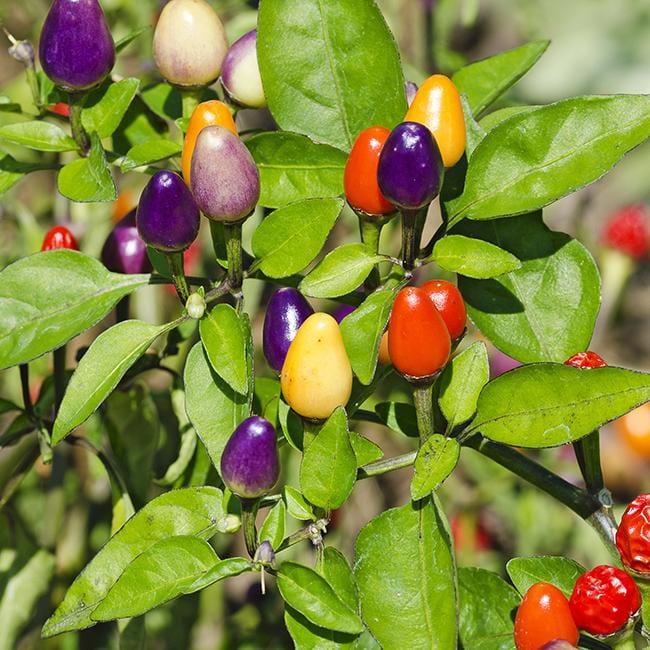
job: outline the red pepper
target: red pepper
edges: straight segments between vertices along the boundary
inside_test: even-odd
[[[604,367],[608,365],[597,353],[590,351],[586,351],[575,354],[564,362],[565,365],[570,365],[578,368],[589,369]]]
[[[78,251],[79,249],[78,243],[70,231],[65,226],[55,226],[47,232],[44,238],[41,251],[47,251],[57,249],[69,249]]]
[[[638,259],[646,255],[650,249],[650,219],[643,205],[630,205],[620,210],[608,221],[603,232],[603,240],[609,246]]]
[[[425,283],[421,288],[429,297],[441,315],[449,331],[450,336],[452,340],[456,340],[463,334],[466,324],[466,308],[461,294],[455,285],[444,280],[432,280]]]
[[[643,494],[638,496],[629,504],[622,517],[616,535],[616,544],[623,564],[637,573],[650,574],[650,494]]]

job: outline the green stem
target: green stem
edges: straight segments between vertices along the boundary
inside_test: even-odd
[[[241,289],[243,278],[242,246],[241,242],[242,232],[242,222],[230,224],[224,224],[224,230],[228,268],[227,275],[231,290],[237,290]]]
[[[418,452],[413,451],[402,455],[374,462],[359,468],[357,472],[357,478],[358,480],[380,475],[393,471],[405,468],[411,466],[414,462]]]
[[[174,252],[165,254],[168,260],[172,277],[179,299],[184,306],[190,294],[189,288],[184,271],[184,258],[182,252]]]
[[[20,364],[19,368],[23,401],[25,411],[29,414],[33,414],[33,404],[31,399],[29,383],[29,364]]]
[[[314,542],[315,539],[318,544],[318,542],[329,523],[329,519],[323,518],[313,522],[312,522],[285,538],[279,546],[276,552],[282,551],[298,543],[308,540]]]
[[[182,102],[182,117],[189,119],[196,107],[200,102],[204,90],[202,86],[201,88],[184,89],[180,91]]]
[[[588,491],[597,496],[604,488],[604,482],[602,472],[600,457],[599,430],[596,430],[587,436],[573,443],[575,454]]]
[[[634,641],[634,636],[633,632],[626,632],[622,638],[610,642],[610,647],[614,650],[636,650],[636,645]]]
[[[254,558],[257,547],[257,533],[255,521],[259,505],[259,499],[245,499],[241,498],[242,520],[242,525],[247,552],[251,558]]]
[[[87,95],[83,92],[79,93],[71,93],[69,95],[70,117],[70,121],[72,136],[79,148],[79,153],[83,156],[87,156],[90,149],[90,138],[82,123],[82,109]]]
[[[55,398],[55,413],[58,413],[65,391],[66,354],[66,344],[53,351],[54,392]]]
[[[43,107],[40,96],[40,90],[36,70],[33,62],[32,65],[26,66],[25,72],[35,106],[40,116],[43,111]]]
[[[413,394],[417,420],[418,429],[420,436],[420,441],[422,445],[434,432],[432,395],[433,381],[427,381],[413,384]]]
[[[414,267],[414,262],[418,251],[419,243],[416,239],[416,233],[415,233],[418,211],[408,210],[402,210],[402,247],[400,256],[402,260],[403,267],[405,271],[411,271]]]

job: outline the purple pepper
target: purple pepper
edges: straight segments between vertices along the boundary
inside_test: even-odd
[[[60,87],[68,91],[79,91],[88,89],[102,82],[112,69],[115,62],[115,46],[100,4],[97,0],[54,0],[45,21],[41,32],[39,48],[40,61],[44,71],[51,80]]]
[[[415,96],[418,90],[418,86],[416,83],[409,81],[405,81],[405,92],[408,106],[410,107]]]
[[[192,157],[190,177],[192,192],[201,211],[211,220],[232,223],[240,222],[251,214],[258,202],[260,190],[260,182],[258,169],[250,153],[239,137],[226,128],[219,126],[208,126],[201,130],[197,139]]]
[[[305,320],[314,313],[312,307],[297,289],[286,287],[274,292],[269,301],[266,312],[263,329],[263,346],[264,354],[270,366],[277,372],[281,372],[289,347],[295,337],[298,330]]]
[[[253,108],[262,108],[266,106],[266,102],[257,58],[256,45],[257,28],[247,33],[236,41],[229,49],[224,60],[221,73],[222,85],[230,97],[242,106]]]
[[[413,210],[427,206],[438,194],[442,183],[444,168],[440,151],[431,133],[427,127],[416,122],[403,122],[394,128],[388,137],[380,155],[377,174],[380,190],[389,201],[402,209]]]
[[[336,321],[340,324],[343,319],[355,310],[354,306],[346,304],[342,304],[335,310],[333,314],[332,314]]]
[[[135,274],[148,273],[152,271],[152,266],[148,256],[145,243],[139,235],[136,224],[136,210],[134,209],[117,223],[105,241],[101,254],[101,261],[110,271],[127,274]]]
[[[200,213],[192,195],[184,181],[177,173],[162,169],[154,174],[141,194],[136,216],[137,228],[144,242],[160,251],[169,252],[181,252],[188,248],[198,235],[200,219]]]
[[[491,380],[509,371],[522,365],[521,363],[497,349],[494,349],[489,358]]]
[[[280,469],[275,429],[270,422],[260,416],[252,416],[243,421],[235,430],[225,446],[220,463],[222,478],[225,484],[234,494],[247,499],[255,499],[265,494],[274,486],[278,479]]]
[[[549,642],[543,645],[539,650],[578,650],[575,646],[564,640],[558,639]]]

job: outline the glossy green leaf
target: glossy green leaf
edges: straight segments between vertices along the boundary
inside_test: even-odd
[[[304,423],[301,417],[286,404],[281,398],[278,404],[278,420],[282,433],[289,445],[298,451],[303,451],[304,427]]]
[[[284,622],[295,646],[295,650],[351,650],[356,648],[357,635],[343,633],[317,626],[312,623],[298,611],[288,605],[285,606]]]
[[[257,49],[261,75],[269,108],[275,120],[283,130],[299,132],[347,151],[360,131],[370,125],[380,125],[391,128],[401,121],[407,109],[400,61],[395,42],[378,7],[372,0],[339,0],[334,3],[321,0],[262,0],[259,11]]]
[[[131,562],[110,589],[108,593],[91,615],[94,621],[104,621],[139,616],[159,605],[169,601],[183,594],[189,593],[193,583],[215,565],[218,560],[216,553],[208,543],[199,538],[188,536],[177,536],[160,540],[145,551]]]
[[[3,398],[0,398],[0,415],[9,412],[14,411],[18,411],[22,410],[21,408],[12,402]]]
[[[238,557],[232,557],[218,562],[204,574],[195,580],[191,587],[191,592],[197,591],[226,578],[239,575],[246,572],[254,570],[254,565],[251,561]]]
[[[521,262],[512,254],[487,241],[466,237],[462,235],[448,235],[437,241],[430,259],[436,263],[443,269],[469,277],[483,279],[495,277],[521,268]]]
[[[391,430],[399,432],[410,437],[419,437],[416,414],[413,405],[399,402],[381,402],[375,405],[375,411],[378,416]]]
[[[537,448],[554,446],[577,440],[606,423],[617,418],[638,406],[650,400],[650,374],[612,367],[581,369],[565,364],[528,364],[500,376],[486,385],[479,397],[476,416],[468,431],[479,431],[485,436],[495,441],[517,446]]]
[[[416,457],[414,465],[414,474],[410,485],[411,496],[413,500],[421,499],[437,489],[452,472],[457,465],[460,455],[460,445],[455,438],[450,438],[437,434],[432,434],[421,446]]]
[[[134,146],[155,139],[165,137],[169,130],[167,122],[149,109],[143,100],[141,94],[137,94],[117,129],[112,135],[113,151],[124,155]]]
[[[144,27],[138,28],[131,32],[126,35],[115,42],[115,48],[117,53],[121,52],[125,48],[132,42],[145,32],[151,29],[148,25]]]
[[[382,647],[418,649],[443,648],[456,648],[457,634],[456,576],[449,532],[442,512],[432,498],[385,511],[364,527],[357,538],[355,555],[356,559],[354,571],[360,595],[362,616],[370,631]]]
[[[311,503],[328,511],[338,508],[347,498],[351,492],[356,481],[357,466],[356,459],[350,440],[346,413],[342,407],[338,407],[329,418],[304,452],[300,470],[300,483],[303,494]]]
[[[41,635],[48,637],[71,630],[86,628],[94,624],[91,614],[103,599],[128,565],[136,558],[160,540],[179,535],[190,535],[206,540],[215,533],[218,521],[223,515],[221,490],[208,486],[175,490],[157,497],[132,517],[99,551],[69,588],[63,601],[44,625]]]
[[[247,394],[248,386],[245,333],[243,325],[237,312],[234,308],[226,304],[219,304],[201,319],[199,326],[201,340],[209,360],[214,370],[232,389],[241,394]]]
[[[519,105],[502,108],[488,114],[480,120],[480,124],[486,132],[490,131],[497,126],[506,120],[514,116],[540,108],[540,105]]]
[[[351,313],[341,322],[340,327],[344,343],[353,371],[361,383],[365,385],[370,384],[374,376],[377,364],[378,354],[382,336],[386,328],[396,293],[394,289],[383,289],[372,293]]]
[[[478,341],[456,356],[452,360],[445,368],[438,382],[439,387],[439,395],[438,400],[442,413],[448,422],[448,432],[452,431],[454,427],[470,419],[476,411],[476,406],[480,392],[488,381],[490,372],[487,349],[483,342]]]
[[[324,549],[323,555],[322,570],[323,575],[334,591],[337,595],[349,608],[355,612],[359,610],[359,601],[358,592],[353,573],[346,558],[339,550],[331,546],[329,546]]]
[[[59,127],[48,122],[42,121],[28,121],[0,126],[0,140],[20,145],[40,151],[57,152],[73,151],[77,149],[77,143]]]
[[[110,137],[117,128],[134,98],[139,86],[140,82],[137,78],[126,78],[106,86],[102,86],[88,96],[82,111],[82,123],[88,132],[95,131],[102,138]]]
[[[518,257],[522,264],[521,268],[493,279],[479,280],[460,277],[458,283],[467,307],[469,316],[485,336],[506,354],[522,362],[549,361],[563,361],[576,352],[588,349],[600,303],[600,291],[598,271],[591,255],[581,243],[564,234],[551,231],[546,227],[539,214],[497,220],[483,223],[465,221],[459,227],[462,233],[494,243]]]
[[[515,590],[496,574],[481,568],[459,567],[458,572],[459,600],[460,611],[459,624],[460,639],[464,648],[475,650],[515,650],[514,637],[514,613],[520,602],[520,598]]]
[[[273,508],[271,508],[259,530],[258,538],[259,542],[269,541],[274,550],[277,550],[284,538],[285,532],[286,507],[283,501],[279,500]]]
[[[27,163],[18,161],[9,155],[2,155],[0,158],[0,196],[10,189],[27,174],[34,171],[53,169],[57,168],[57,164],[43,163]]]
[[[254,255],[260,259],[255,263],[263,273],[272,278],[286,277],[303,269],[318,255],[343,207],[343,201],[339,199],[308,199],[276,210],[266,217],[254,232],[251,244]]]
[[[21,259],[6,267],[0,274],[0,369],[27,362],[63,344],[104,317],[121,298],[148,283],[149,276],[117,274],[111,273],[95,259],[79,252],[61,249],[42,253],[38,253]]]
[[[180,92],[178,89],[165,82],[157,82],[143,89],[140,95],[142,99],[149,109],[162,118],[174,120],[178,118],[182,117],[182,100]]]
[[[469,163],[463,194],[446,205],[451,226],[462,219],[488,219],[534,211],[596,180],[614,166],[625,153],[647,139],[650,134],[650,95],[589,96],[569,99],[512,117],[489,132],[477,148]]]
[[[201,343],[196,343],[190,352],[185,365],[184,378],[186,393],[186,408],[187,414],[210,457],[215,468],[219,471],[221,455],[228,439],[235,429],[249,414],[248,404],[246,397],[233,391],[212,369]]]
[[[373,253],[363,243],[355,243],[342,246],[327,254],[325,258],[302,280],[299,286],[300,291],[305,295],[316,298],[334,298],[352,292],[365,280],[375,265],[384,257]]]
[[[353,431],[349,431],[350,441],[355,455],[357,466],[360,467],[376,461],[382,458],[384,454],[381,448],[376,444],[367,438]]]
[[[287,507],[287,511],[291,517],[303,521],[316,520],[316,517],[310,504],[305,499],[299,491],[288,485],[284,487],[284,497]]]
[[[363,625],[357,613],[353,610],[339,598],[330,584],[324,578],[311,568],[292,562],[284,562],[280,567],[277,574],[277,583],[279,591],[286,603],[299,612],[312,623],[320,627],[349,634],[359,634],[363,629]]]
[[[267,207],[276,208],[298,201],[311,198],[337,197],[343,193],[343,173],[347,158],[345,153],[331,146],[314,143],[308,138],[298,134],[286,132],[271,132],[257,135],[246,141],[246,145],[250,151],[260,172],[261,190],[259,204]]]
[[[182,150],[182,146],[169,140],[163,139],[153,139],[136,145],[129,150],[121,164],[120,168],[122,172],[126,172],[141,166],[147,165],[161,161],[180,154]]]
[[[548,47],[550,41],[534,41],[524,45],[473,63],[462,68],[453,75],[452,79],[460,92],[467,96],[474,115],[478,115],[524,75],[537,61]]]
[[[576,581],[585,572],[585,568],[578,563],[566,557],[552,556],[545,556],[541,557],[533,557],[513,558],[507,562],[506,567],[509,576],[519,593],[523,596],[531,585],[541,581],[551,583],[558,588],[569,598],[572,592]]]
[[[104,151],[97,135],[92,132],[91,137],[92,144],[88,157],[77,159],[67,164],[60,170],[57,180],[59,192],[64,196],[76,202],[105,202],[114,200],[117,196],[116,186],[107,163]]]
[[[118,323],[101,334],[92,344],[79,363],[69,383],[55,421],[52,436],[52,444],[57,444],[92,414],[114,389],[127,371],[157,338],[175,325],[171,324],[156,326],[136,320],[129,320]]]

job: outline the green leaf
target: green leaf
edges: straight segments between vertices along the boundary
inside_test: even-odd
[[[186,408],[187,414],[209,455],[215,468],[220,472],[220,458],[227,441],[235,429],[249,414],[248,403],[246,397],[233,391],[212,369],[201,343],[196,343],[190,352],[185,365],[184,378],[186,393]]]
[[[216,488],[207,486],[174,490],[159,496],[134,515],[99,551],[69,588],[63,601],[45,624],[42,631],[43,637],[49,637],[71,630],[81,629],[94,625],[91,614],[104,598],[127,566],[136,558],[160,540],[179,535],[191,535],[207,540],[215,533],[219,519],[223,516],[222,491]]]
[[[650,96],[621,95],[584,97],[566,100],[512,117],[489,132],[474,152],[469,164],[463,195],[447,204],[450,226],[462,219],[490,219],[506,215],[516,215],[536,210],[596,180],[614,166],[625,153],[645,140],[650,134]]]
[[[329,253],[300,283],[299,288],[303,294],[316,298],[334,298],[352,292],[364,281],[377,262],[382,260],[383,256],[373,253],[365,244],[355,243],[342,246]]]
[[[38,253],[21,259],[6,267],[0,274],[0,369],[27,362],[49,351],[57,348],[104,317],[121,298],[148,283],[149,276],[117,274],[111,273],[95,259],[79,252],[60,249],[43,253]]]
[[[258,538],[259,542],[269,541],[274,550],[278,548],[284,539],[285,531],[286,508],[284,502],[280,499],[273,508],[271,508],[259,531]]]
[[[443,269],[469,277],[482,279],[495,277],[521,268],[521,262],[512,254],[484,240],[471,238],[460,235],[448,235],[437,241],[430,259],[435,262]]]
[[[260,172],[261,190],[259,204],[267,207],[276,208],[298,201],[311,198],[339,197],[343,192],[343,173],[347,158],[345,153],[331,146],[314,143],[308,138],[294,133],[282,132],[272,132],[259,134],[246,141],[246,145],[250,151]]]
[[[109,137],[118,127],[135,96],[139,86],[140,82],[137,78],[126,78],[107,86],[103,85],[88,96],[82,111],[82,123],[85,129],[90,132],[95,131],[102,138]]]
[[[149,109],[138,93],[129,107],[120,124],[112,136],[113,150],[118,153],[125,154],[134,146],[155,139],[163,137],[168,133],[169,127],[166,121],[162,119]]]
[[[228,577],[236,576],[246,572],[254,570],[254,564],[248,560],[238,557],[233,557],[218,562],[209,570],[197,579],[191,586],[191,593],[200,590]]]
[[[316,517],[310,504],[305,499],[299,491],[290,486],[286,485],[284,488],[284,497],[289,515],[294,518],[303,521],[316,520]]]
[[[480,392],[488,381],[490,372],[487,349],[483,342],[478,341],[452,359],[451,363],[446,366],[439,380],[440,392],[438,400],[442,413],[447,420],[449,433],[458,425],[470,419],[476,411],[476,406]]]
[[[486,437],[495,441],[522,447],[538,448],[554,446],[577,440],[601,426],[650,400],[650,374],[612,367],[580,369],[565,364],[528,364],[500,376],[486,385],[479,396],[477,414],[468,431],[479,431]]]
[[[202,342],[209,360],[216,373],[234,390],[240,394],[246,395],[248,388],[246,346],[244,327],[237,312],[232,306],[225,304],[218,304],[213,310],[202,318],[199,323],[199,329]]]
[[[399,432],[410,437],[419,437],[416,414],[413,405],[399,402],[382,402],[375,405],[375,411],[378,416],[391,430]]]
[[[182,150],[182,146],[169,140],[163,139],[153,139],[136,145],[129,150],[126,155],[120,166],[121,172],[127,172],[138,167],[158,162],[180,154]]]
[[[276,210],[266,217],[253,233],[251,245],[254,255],[260,260],[255,263],[266,276],[273,278],[280,278],[289,276],[303,269],[318,255],[343,207],[343,201],[339,199],[308,199]]]
[[[350,440],[356,459],[357,467],[360,467],[381,459],[384,455],[382,449],[376,444],[365,437],[353,431],[349,431]]]
[[[330,584],[314,570],[294,562],[284,562],[280,567],[277,574],[277,582],[278,588],[285,602],[299,612],[315,625],[328,629],[349,634],[359,634],[363,629],[363,625],[358,615],[338,597]]]
[[[558,588],[569,598],[573,590],[576,581],[587,570],[578,563],[566,557],[545,556],[537,557],[513,558],[507,562],[506,567],[509,576],[518,591],[523,596],[531,585],[541,581],[550,583]]]
[[[509,118],[523,113],[532,111],[542,107],[538,105],[520,105],[518,106],[514,106],[502,108],[490,113],[480,120],[480,124],[485,131],[488,132]]]
[[[464,648],[475,650],[515,650],[514,639],[514,612],[519,605],[520,599],[516,591],[496,574],[481,568],[459,567],[458,572],[460,616],[459,624],[460,639]]]
[[[0,195],[6,192],[27,174],[34,171],[58,168],[55,164],[43,163],[27,163],[18,161],[9,155],[0,156]]]
[[[334,3],[317,0],[262,0],[259,10],[257,51],[263,84],[270,111],[282,130],[302,133],[314,139],[348,151],[357,135],[370,124],[391,128],[401,121],[407,109],[400,60],[395,42],[380,11],[372,0],[340,0]]]
[[[362,384],[367,385],[371,383],[375,373],[381,339],[387,325],[396,293],[395,289],[383,289],[372,293],[351,313],[341,322],[340,327],[344,343],[353,371]]]
[[[370,631],[382,647],[418,649],[443,648],[456,648],[457,639],[456,580],[450,537],[442,512],[432,498],[385,511],[364,527],[357,538],[354,569],[360,596],[363,618]]]
[[[345,557],[339,550],[331,546],[324,548],[323,556],[322,573],[325,578],[340,599],[352,610],[356,612],[359,610],[359,600],[358,593],[353,573]]]
[[[20,113],[22,112],[22,108],[20,104],[12,101],[9,97],[4,95],[0,95],[0,112],[11,112]]]
[[[297,414],[280,398],[278,405],[278,420],[283,434],[289,445],[298,451],[303,451],[304,425],[302,418]]]
[[[43,121],[28,121],[0,126],[0,139],[9,142],[40,151],[57,152],[73,151],[77,149],[77,143],[59,127],[53,124]]]
[[[502,351],[522,362],[549,361],[564,361],[577,351],[588,349],[600,303],[600,292],[598,272],[592,257],[582,244],[564,234],[549,231],[538,214],[480,223],[464,221],[459,227],[464,234],[490,241],[513,254],[523,262],[520,269],[490,280],[478,280],[460,277],[458,283],[470,317],[484,335]]]
[[[132,42],[141,35],[150,29],[149,25],[136,29],[115,42],[115,49],[117,53],[121,52],[125,48]]]
[[[343,407],[338,407],[328,419],[304,453],[300,471],[300,483],[303,494],[311,503],[328,511],[338,508],[347,498],[351,492],[356,481],[357,465],[348,430],[347,416]]]
[[[62,440],[76,427],[85,421],[99,406],[115,388],[126,372],[157,338],[176,324],[156,326],[136,320],[129,320],[118,323],[102,333],[92,344],[79,363],[68,385],[55,422],[52,434],[52,443],[56,444]]]
[[[110,589],[107,595],[92,613],[91,618],[97,622],[139,616],[150,610],[183,594],[191,593],[192,584],[218,562],[218,558],[212,547],[202,539],[190,536],[176,536],[158,541],[131,562]]]
[[[416,500],[421,499],[437,489],[452,472],[457,465],[460,455],[460,445],[455,438],[450,438],[437,434],[432,434],[421,446],[416,457],[414,465],[414,473],[410,488],[412,499]]]
[[[537,61],[549,46],[550,41],[534,41],[524,45],[476,62],[462,68],[454,74],[452,78],[460,93],[466,94],[474,115],[478,115],[524,75]]]
[[[105,202],[114,200],[117,196],[116,186],[105,158],[105,154],[100,141],[96,133],[91,133],[92,146],[88,157],[75,160],[67,164],[60,170],[57,180],[59,192],[69,199],[78,202]]]
[[[3,398],[0,398],[0,415],[8,412],[15,411],[21,411],[22,409],[18,406],[12,402]]]
[[[316,626],[296,610],[288,605],[285,606],[284,622],[293,641],[296,650],[351,650],[356,647],[357,635],[347,634]]]

